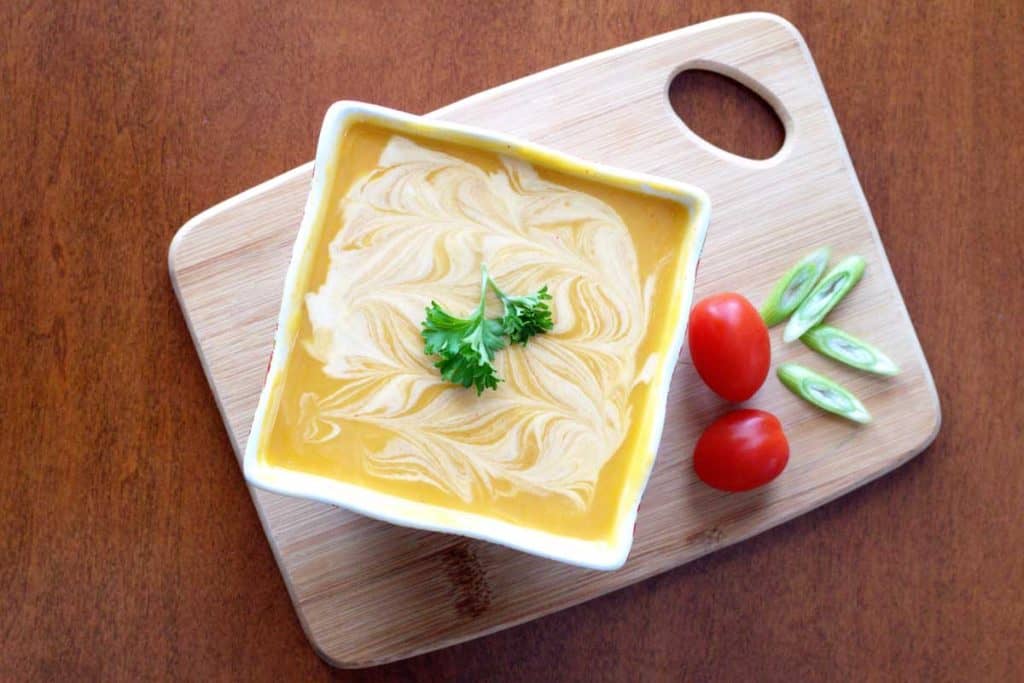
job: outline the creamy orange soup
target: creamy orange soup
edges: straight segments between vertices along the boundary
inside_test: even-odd
[[[356,123],[346,132],[311,267],[301,275],[305,306],[260,457],[267,464],[331,478],[400,497],[497,518],[516,524],[588,541],[611,537],[625,482],[645,475],[635,464],[647,461],[660,396],[652,384],[662,373],[680,315],[681,284],[691,238],[687,210],[680,203],[570,175],[558,170],[453,143],[400,134],[369,123]],[[548,286],[555,325],[553,331],[498,352],[494,364],[504,382],[482,394],[444,382],[423,349],[420,327],[432,299],[455,315],[468,316],[478,303],[482,261],[505,292],[523,294]],[[500,316],[501,306],[491,295],[489,313]]]

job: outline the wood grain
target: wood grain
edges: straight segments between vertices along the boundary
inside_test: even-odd
[[[700,383],[685,353],[674,372],[659,455],[638,513],[634,546],[625,568],[615,572],[585,571],[484,543],[399,528],[327,505],[253,490],[254,500],[306,632],[323,657],[338,666],[359,667],[391,661],[469,639],[599,596],[756,534],[826,502],[900,465],[932,441],[941,420],[933,384],[810,56],[795,28],[775,15],[742,14],[669,33],[492,89],[441,109],[430,116],[503,131],[588,159],[701,185],[715,206],[696,284],[696,297],[735,288],[760,302],[798,254],[829,244],[839,255],[862,254],[871,274],[829,319],[860,336],[881,340],[903,370],[896,379],[881,381],[835,367],[827,370],[863,398],[876,416],[871,426],[861,427],[811,410],[773,380],[748,404],[774,412],[785,424],[793,458],[786,475],[770,487],[743,495],[721,495],[699,483],[688,464],[695,441],[711,419],[729,409]],[[311,180],[309,163],[200,214],[180,230],[170,249],[170,272],[205,369],[240,459],[269,361],[285,273]],[[715,150],[680,126],[666,93],[676,71],[694,63],[735,75],[774,103],[786,126],[786,140],[777,157],[756,164]],[[821,366],[820,359],[801,345],[784,345],[776,332],[772,358]]]
[[[256,518],[165,273],[166,248],[178,225],[204,207],[309,159],[322,111],[338,97],[362,98],[420,113],[550,65],[743,8],[737,3],[706,0],[691,3],[449,3],[431,13],[417,4],[318,6],[150,3],[127,12],[111,3],[6,3],[0,6],[0,293],[0,396],[0,678],[8,680],[184,678],[436,680],[830,680],[1015,680],[1024,675],[1018,652],[1024,622],[1021,506],[1024,480],[1019,322],[1024,316],[1021,285],[1024,162],[1017,128],[1024,115],[1024,7],[1016,2],[887,4],[760,3],[798,24],[815,57],[939,389],[944,427],[927,453],[883,479],[769,533],[625,590],[521,627],[394,665],[361,672],[332,672],[307,646]],[[706,127],[735,131],[742,108],[706,109]]]

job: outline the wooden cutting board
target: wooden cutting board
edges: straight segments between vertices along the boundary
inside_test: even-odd
[[[744,14],[696,25],[576,61],[470,97],[431,114],[437,117],[499,130],[591,160],[689,182],[706,189],[713,200],[712,222],[697,282],[697,296],[736,289],[759,303],[795,259],[819,245],[832,245],[834,259],[857,252],[869,261],[865,278],[829,318],[833,323],[884,348],[904,369],[896,379],[877,379],[843,369],[797,344],[782,345],[780,327],[772,331],[774,363],[795,360],[826,371],[860,396],[877,419],[866,428],[815,411],[787,392],[772,376],[748,405],[776,412],[787,429],[793,455],[785,475],[764,490],[728,496],[697,482],[689,467],[693,444],[703,428],[726,408],[698,381],[685,351],[676,369],[659,457],[640,508],[633,551],[624,569],[610,573],[582,570],[482,542],[394,527],[328,505],[252,490],[253,499],[306,633],[320,654],[335,666],[358,667],[394,660],[489,633],[615,590],[746,538],[832,500],[905,462],[933,440],[940,422],[938,395],[811,56],[798,32],[784,20],[767,14]],[[170,272],[201,359],[239,458],[245,444],[271,349],[285,271],[311,179],[312,164],[307,163],[200,214],[181,229],[170,247]],[[749,85],[775,107],[787,130],[783,149],[769,161],[754,161],[723,153],[692,134],[673,113],[666,95],[671,78],[685,68],[712,69]]]

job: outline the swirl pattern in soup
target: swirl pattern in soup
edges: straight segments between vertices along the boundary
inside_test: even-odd
[[[678,319],[672,289],[685,260],[687,209],[674,202],[565,175],[515,159],[443,142],[412,138],[360,123],[346,133],[331,206],[307,282],[303,317],[265,456],[276,465],[316,473],[396,495],[581,538],[598,538],[610,531],[618,508],[618,492],[653,418],[651,382],[667,361],[665,347]],[[499,352],[494,363],[504,382],[484,395],[443,382],[424,350],[419,327],[431,299],[456,315],[466,315],[478,304],[481,262],[507,293],[529,293],[547,284],[555,329]],[[491,315],[500,315],[501,306],[492,295],[488,305]]]

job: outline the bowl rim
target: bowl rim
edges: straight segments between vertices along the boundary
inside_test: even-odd
[[[562,562],[592,569],[611,570],[623,566],[631,548],[638,507],[654,466],[664,424],[672,373],[684,341],[689,309],[692,304],[697,268],[710,220],[711,202],[706,192],[691,184],[586,161],[526,140],[477,127],[428,118],[364,102],[345,100],[333,103],[325,114],[318,141],[312,182],[286,275],[271,357],[242,459],[244,476],[251,485],[273,492],[323,502],[399,526],[472,537]],[[482,515],[411,500],[330,478],[261,462],[260,450],[271,416],[275,414],[287,365],[294,349],[294,329],[304,310],[300,276],[307,270],[306,263],[328,195],[328,184],[339,161],[341,137],[352,124],[367,122],[400,132],[461,144],[552,167],[564,173],[678,202],[688,207],[690,228],[694,231],[682,278],[684,288],[677,322],[662,365],[662,377],[656,377],[661,391],[655,404],[647,450],[633,457],[645,456],[645,461],[630,463],[631,474],[642,468],[639,478],[627,476],[614,529],[609,539],[587,540],[560,535]]]

